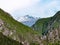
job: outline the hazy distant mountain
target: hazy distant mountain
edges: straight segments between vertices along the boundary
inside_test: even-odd
[[[38,32],[37,32],[32,29],[30,27],[26,26],[21,23],[13,19],[13,17],[10,14],[4,11],[2,9],[0,9],[0,31],[2,34],[5,35],[6,37],[8,37],[8,38],[12,38],[12,39],[21,42],[22,44],[26,45],[30,43],[33,41],[35,42],[36,41],[36,35],[38,35]],[[2,42],[2,44],[1,45],[4,45],[3,43],[5,43],[6,41],[4,39],[2,41],[0,40],[0,42]],[[10,42],[7,42],[7,44],[5,44],[5,45],[10,45],[8,43],[10,43]],[[13,43],[10,44],[13,45]],[[2,36],[0,35],[0,36]],[[2,37],[3,38],[3,37]],[[8,39],[7,40],[8,40]],[[12,41],[13,42],[13,41]],[[17,45],[17,44],[16,45]]]
[[[19,17],[17,20],[25,25],[30,26],[31,26],[39,19],[37,17],[33,17],[28,15],[24,15],[26,16]]]
[[[10,14],[7,13],[1,9],[0,10],[0,45],[23,45],[21,44],[26,45],[60,45],[60,11],[57,12],[54,16],[46,18],[38,19],[34,25],[33,24],[32,28],[28,27],[29,26],[24,25],[21,23],[13,19],[10,15]],[[22,20],[20,21],[23,22],[28,20],[29,22],[30,20],[34,21],[32,20],[37,18],[34,18],[28,15],[24,16],[22,16],[24,17],[20,19],[20,18],[18,19]],[[18,41],[18,42],[17,43],[17,41]]]

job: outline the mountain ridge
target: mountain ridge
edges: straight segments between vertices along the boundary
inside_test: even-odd
[[[37,17],[33,17],[28,15],[24,15],[26,16],[19,17],[17,20],[25,25],[29,26],[30,27],[39,19]]]
[[[12,38],[12,39],[20,42],[24,44],[25,45],[26,44],[27,45],[34,40],[36,41],[35,37],[36,39],[36,35],[38,35],[38,32],[35,31],[31,28],[25,25],[24,25],[21,23],[13,19],[13,17],[9,16],[11,15],[7,13],[1,9],[0,10],[0,32],[1,32],[6,36]]]
[[[46,18],[44,18],[37,20],[37,21],[31,28],[25,25],[24,25],[16,20],[14,20],[14,18],[9,15],[11,14],[4,12],[6,11],[4,11],[0,9],[0,32],[2,33],[1,36],[3,34],[6,38],[7,40],[7,37],[12,39],[13,40],[18,41],[18,44],[21,43],[24,45],[60,45],[60,12],[56,13],[54,16]],[[2,40],[1,42],[3,43]],[[31,17],[30,16],[30,18],[31,18]],[[9,41],[9,40],[8,39],[8,41]],[[4,42],[5,44],[5,41]],[[12,43],[11,42],[11,44],[12,44]],[[14,44],[15,44],[15,43],[14,42]]]
[[[39,32],[41,32],[39,33],[43,36],[41,38],[43,39],[41,39],[43,43],[41,44],[46,45],[60,45],[60,11],[58,11],[54,16],[46,18],[39,19],[32,27],[32,29],[37,30]]]
[[[49,30],[47,29],[52,27],[52,24],[53,26],[55,22],[58,23],[60,19],[60,11],[59,11],[52,17],[44,18],[40,19],[32,26],[34,30],[34,27],[36,31],[37,30],[41,30],[42,31],[47,30]],[[39,26],[41,27],[39,29],[35,27],[38,27]],[[55,27],[54,25],[53,27]],[[57,25],[57,24],[56,23],[56,25]],[[42,32],[41,31],[41,33],[42,33]]]

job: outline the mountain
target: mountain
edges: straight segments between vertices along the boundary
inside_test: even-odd
[[[32,27],[35,31],[36,30],[42,35],[41,38],[42,42],[41,40],[42,44],[47,45],[60,45],[60,11],[58,11],[54,16],[46,18],[39,19]]]
[[[24,25],[21,23],[13,19],[13,18],[10,14],[6,12],[1,9],[0,10],[0,31],[1,33],[9,38],[13,38],[12,39],[22,43],[23,45],[27,45],[33,42],[35,43],[36,41],[36,43],[39,41],[38,38],[39,40],[38,35],[39,35],[37,31],[35,31],[29,27],[25,25]]]
[[[35,24],[32,26],[31,27],[31,28],[25,25],[24,25],[21,23],[15,20],[10,14],[6,12],[1,9],[0,10],[0,45],[60,45],[60,11],[57,12],[54,16],[46,18],[44,18],[37,20]],[[12,42],[12,43],[11,44],[11,42]]]
[[[40,31],[41,34],[46,33],[44,32],[48,32],[46,31],[52,27],[53,28],[57,28],[60,24],[59,25],[60,19],[60,11],[58,11],[54,16],[46,18],[39,19],[32,27],[34,29],[38,31]]]
[[[0,32],[0,45],[22,45],[22,44],[12,39],[7,37]]]
[[[33,26],[32,24],[32,29],[37,30],[42,36],[42,34],[45,29],[46,28],[48,27],[46,27],[48,22],[50,21],[51,17],[47,18],[42,18],[36,21],[36,22]]]
[[[39,19],[37,17],[33,17],[28,15],[24,15],[26,16],[19,17],[17,20],[25,25],[29,26],[30,27]]]

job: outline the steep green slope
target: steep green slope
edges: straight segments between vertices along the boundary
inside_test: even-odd
[[[51,17],[47,18],[43,18],[38,20],[37,21],[32,27],[35,31],[36,29],[41,35],[45,30],[44,29],[48,28],[46,27],[48,23],[46,22],[49,22],[51,19]]]
[[[0,20],[1,18],[4,22],[9,24],[9,26],[8,27],[12,29],[16,29],[18,31],[16,32],[22,33],[22,32],[26,33],[27,32],[31,32],[31,33],[35,31],[32,31],[32,29],[24,25],[19,22],[18,22],[11,17],[10,14],[7,13],[0,9]]]
[[[22,45],[22,44],[10,38],[8,38],[5,36],[0,32],[0,45]]]
[[[58,11],[54,16],[47,18],[43,18],[38,20],[32,27],[33,29],[38,31],[41,35],[41,39],[40,37],[41,40],[41,42],[40,45],[42,42],[42,45],[60,45],[60,11]]]
[[[60,24],[60,11],[58,11],[53,17],[43,18],[38,20],[32,27],[34,29],[39,31],[41,35],[42,33],[43,35],[47,33],[49,29],[54,28],[58,28],[58,27]]]
[[[3,36],[4,37],[4,40],[1,41],[1,43],[2,45],[5,44],[5,41],[4,40],[5,40],[5,38],[7,38],[6,41],[7,44],[9,44],[9,40],[12,40],[12,39],[21,42],[23,45],[60,45],[60,11],[57,12],[54,16],[51,17],[48,17],[48,18],[43,18],[38,20],[38,21],[32,26],[33,30],[30,27],[28,27],[19,22],[17,22],[16,20],[13,19],[11,15],[1,9],[0,9],[0,32],[3,33],[1,35],[3,34],[3,35],[5,35],[5,36]],[[10,43],[12,45],[14,43],[15,44],[14,42],[16,41],[13,41],[13,43],[11,43],[12,41]],[[19,43],[18,42],[16,42],[19,45]],[[35,31],[35,30],[37,30]],[[44,34],[42,35],[42,34]],[[11,38],[13,38],[11,39]],[[8,43],[7,42],[8,41]],[[2,44],[2,43],[4,43]],[[8,38],[7,37],[8,37]],[[2,38],[1,38],[2,39]]]
[[[1,9],[0,10],[0,24],[1,22],[0,27],[0,32],[1,32],[5,35],[12,38],[12,39],[16,40],[20,42],[25,42],[23,41],[28,42],[30,42],[34,40],[36,41],[36,39],[35,39],[37,34],[38,37],[38,32],[37,32],[33,30],[29,27],[26,26],[19,22],[18,22],[11,17],[13,16],[9,16],[11,15],[7,13]]]

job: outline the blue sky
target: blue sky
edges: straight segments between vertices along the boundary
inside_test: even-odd
[[[15,18],[26,15],[31,15],[32,16],[44,18],[42,17],[48,17],[52,16],[58,11],[60,11],[60,0],[0,0],[0,8],[4,9],[7,13],[8,12]]]

